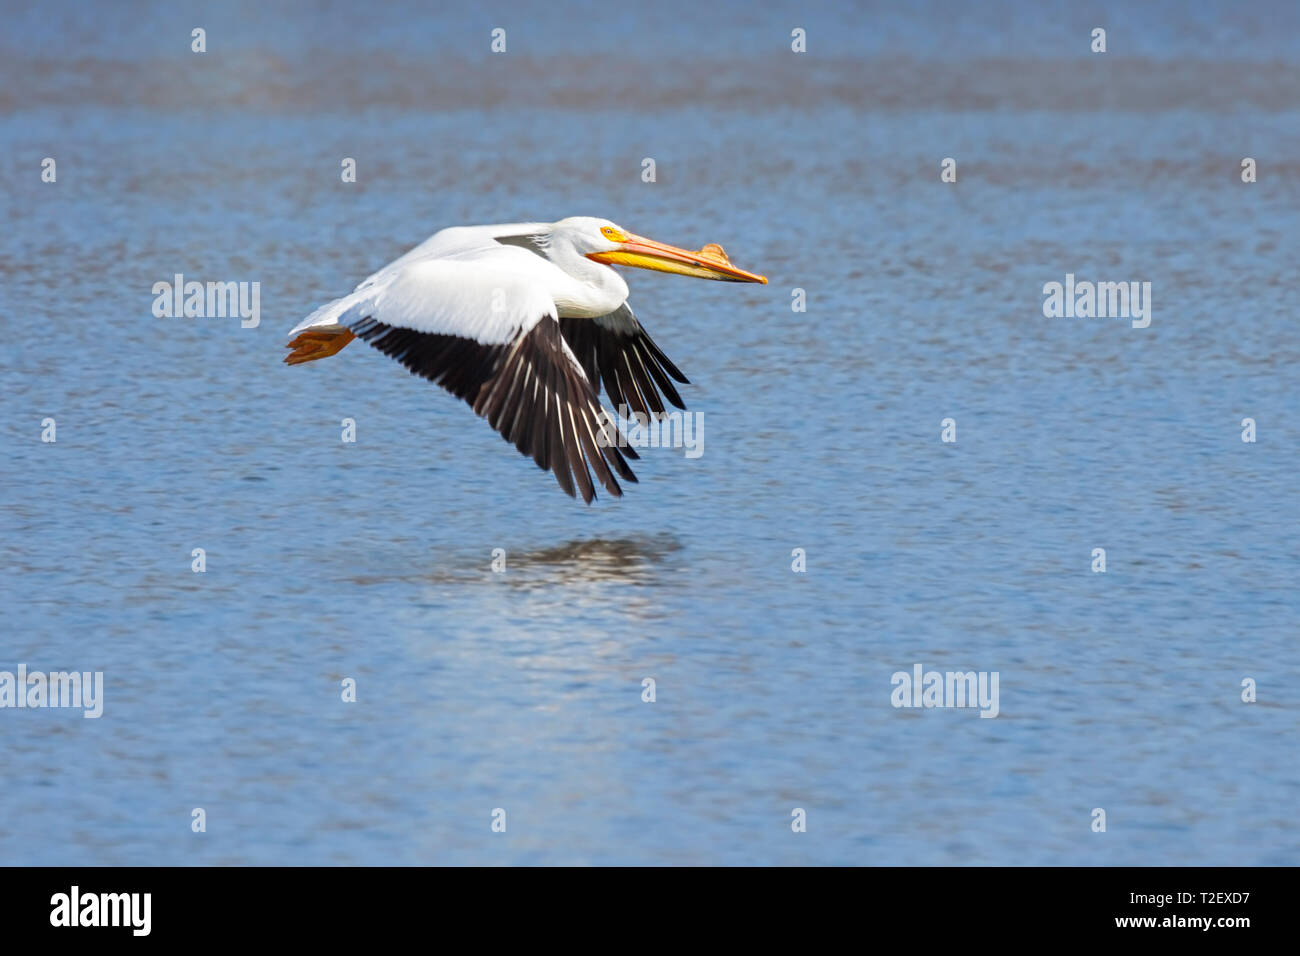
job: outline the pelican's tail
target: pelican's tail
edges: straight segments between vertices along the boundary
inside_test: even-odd
[[[294,336],[287,346],[292,350],[283,360],[288,364],[293,365],[328,357],[338,352],[355,338],[350,329],[355,320],[363,316],[372,304],[372,297],[369,292],[356,292],[321,306],[291,330],[290,336]]]
[[[292,350],[284,359],[285,363],[295,365],[327,357],[337,353],[355,338],[351,330],[343,327],[307,329],[299,334],[286,346]]]

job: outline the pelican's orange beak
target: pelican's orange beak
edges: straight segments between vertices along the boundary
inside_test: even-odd
[[[715,280],[737,282],[767,283],[766,277],[733,267],[721,246],[711,244],[698,251],[689,251],[629,233],[624,235],[619,250],[588,254],[588,258],[598,262],[615,265],[624,265]]]

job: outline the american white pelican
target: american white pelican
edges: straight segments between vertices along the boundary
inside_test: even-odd
[[[639,457],[631,447],[619,448],[618,431],[597,400],[602,378],[612,404],[645,416],[666,411],[659,392],[678,408],[686,408],[670,379],[690,383],[650,338],[627,305],[628,286],[610,263],[723,281],[767,283],[765,277],[733,267],[720,246],[710,244],[695,253],[634,235],[605,219],[574,216],[555,223],[520,223],[444,229],[362,282],[353,293],[321,307],[292,330],[286,363],[299,364],[334,355],[357,336],[468,403],[489,424],[544,470],[552,469],[561,487],[572,497],[576,487],[588,504],[596,497],[589,466],[611,495],[623,494],[613,472],[632,483],[637,480],[624,459]]]

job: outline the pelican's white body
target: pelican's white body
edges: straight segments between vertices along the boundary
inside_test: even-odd
[[[292,330],[291,335],[310,329],[345,328],[364,318],[423,332],[451,334],[488,344],[510,343],[545,317],[593,318],[614,312],[627,300],[628,286],[614,269],[586,258],[588,252],[609,251],[617,246],[600,236],[599,225],[608,221],[577,217],[554,223],[520,223],[446,228],[360,282],[355,291],[316,310]],[[498,243],[498,237],[535,237],[543,255],[517,245]]]

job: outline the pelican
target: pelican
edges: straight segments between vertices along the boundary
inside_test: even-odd
[[[686,408],[673,382],[690,382],[648,335],[627,304],[628,286],[612,264],[723,281],[766,283],[766,277],[733,267],[721,246],[711,244],[693,252],[631,234],[607,219],[574,216],[554,223],[521,223],[445,228],[360,283],[352,293],[318,308],[290,332],[288,365],[328,358],[357,337],[458,397],[543,470],[552,470],[561,488],[573,498],[577,489],[588,504],[596,497],[591,471],[613,497],[623,495],[616,476],[637,482],[625,458],[638,459],[598,399],[602,379],[612,405],[642,416],[665,413],[664,398],[680,409]]]

